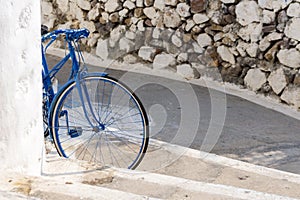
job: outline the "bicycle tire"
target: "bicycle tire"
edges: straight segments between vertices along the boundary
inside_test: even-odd
[[[51,109],[49,121],[51,132],[55,146],[60,156],[84,160],[106,166],[112,166],[122,168],[135,169],[139,164],[143,158],[146,152],[149,140],[149,130],[148,119],[144,108],[137,96],[124,84],[108,76],[100,76],[90,75],[80,79],[80,86],[85,91],[84,100],[84,105],[80,98],[79,91],[75,81],[69,83],[57,94]],[[84,112],[83,106],[88,109]],[[93,108],[88,111],[89,105]],[[91,126],[90,122],[94,123]]]

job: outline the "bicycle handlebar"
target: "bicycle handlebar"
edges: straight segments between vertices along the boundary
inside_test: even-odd
[[[56,39],[56,37],[62,34],[66,35],[66,40],[76,40],[81,38],[85,38],[88,37],[89,33],[89,31],[87,29],[83,28],[81,29],[59,29],[52,32],[46,34],[42,36],[42,42],[43,42],[51,38],[52,39]]]

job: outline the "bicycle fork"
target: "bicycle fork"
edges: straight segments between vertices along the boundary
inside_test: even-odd
[[[76,85],[79,95],[80,98],[83,111],[84,111],[85,117],[91,127],[93,127],[93,129],[92,130],[97,133],[105,129],[105,128],[104,124],[99,121],[101,120],[97,118],[92,106],[90,96],[87,88],[84,82],[81,82],[80,76],[79,74],[76,78]],[[84,84],[81,84],[82,83]]]
[[[89,93],[87,88],[84,82],[81,82],[80,75],[79,75],[75,77],[76,86],[82,107],[86,119],[89,125],[89,127],[92,127],[92,131],[96,133],[105,130],[105,126],[104,124],[99,121],[101,120],[97,118],[92,106]],[[82,135],[83,129],[83,127],[75,126],[70,126],[69,123],[69,114],[67,110],[62,110],[60,113],[60,117],[65,117],[66,122],[66,126],[68,133],[71,138],[74,138]]]

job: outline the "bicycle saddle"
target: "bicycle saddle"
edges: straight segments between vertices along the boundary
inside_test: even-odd
[[[48,33],[48,27],[45,25],[41,25],[41,35],[44,35]]]

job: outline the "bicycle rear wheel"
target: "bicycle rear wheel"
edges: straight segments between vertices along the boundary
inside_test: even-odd
[[[144,109],[136,95],[123,84],[109,77],[95,76],[88,76],[80,79],[80,87],[78,87],[75,81],[66,86],[57,96],[52,107],[49,120],[51,132],[57,150],[60,155],[66,157],[79,159],[101,164],[103,166],[112,166],[124,168],[135,169],[141,161],[146,151],[149,138],[149,133],[148,120]],[[82,91],[82,96],[79,91]]]

